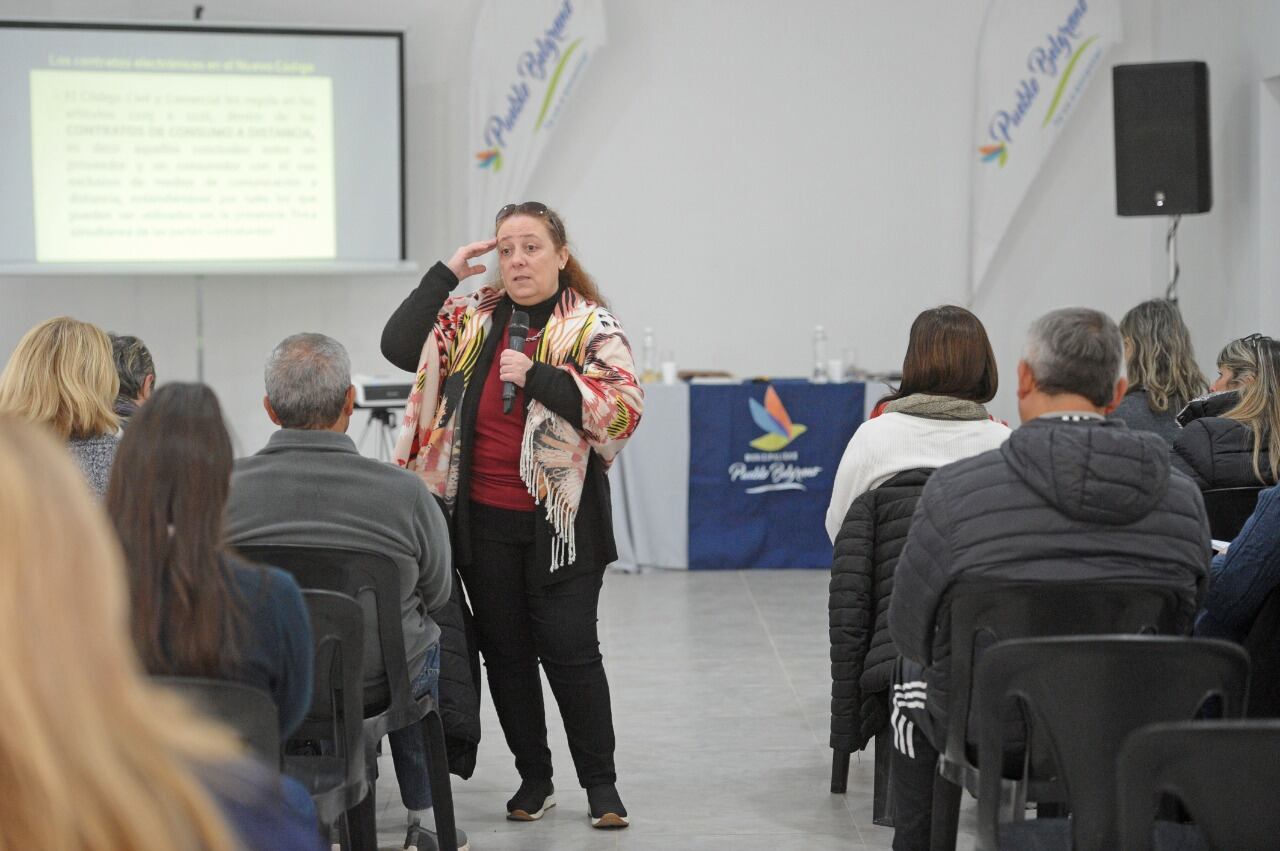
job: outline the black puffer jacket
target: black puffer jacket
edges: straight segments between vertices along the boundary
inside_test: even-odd
[[[1185,428],[1190,422],[1203,417],[1220,417],[1240,403],[1240,396],[1239,391],[1231,390],[1207,394],[1192,400],[1179,412],[1176,419],[1179,425]]]
[[[1263,486],[1276,484],[1270,472],[1270,454],[1264,443],[1259,455],[1259,467],[1263,475],[1261,481],[1255,473],[1253,463],[1254,438],[1252,428],[1236,420],[1215,416],[1197,418],[1182,429],[1171,448],[1173,465],[1189,475],[1202,490],[1236,487]]]
[[[444,607],[432,615],[441,631],[440,642],[439,706],[446,742],[450,772],[466,780],[474,772],[481,733],[480,718],[480,668],[471,613],[465,602],[462,583],[455,569],[451,597]]]
[[[1184,603],[1180,615],[1187,629],[1207,586],[1209,529],[1201,496],[1187,477],[1170,469],[1167,445],[1155,434],[1133,431],[1114,421],[1041,418],[1024,423],[1001,448],[938,469],[925,486],[896,570],[889,614],[889,631],[901,655],[925,667],[928,714],[945,725],[950,651],[949,589],[959,581],[1042,581],[1048,583],[1144,582],[1175,589]]]
[[[860,750],[888,724],[888,689],[897,652],[888,633],[888,611],[895,567],[906,539],[914,509],[932,469],[914,469],[897,474],[878,487],[861,495],[852,503],[836,537],[829,598],[832,685],[830,746],[839,752]]]

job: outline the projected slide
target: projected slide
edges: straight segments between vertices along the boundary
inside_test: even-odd
[[[30,71],[36,255],[39,262],[279,259],[332,259],[336,251],[332,87],[330,78],[243,74],[52,70]]]
[[[227,27],[180,24],[138,25],[0,20],[0,267],[0,274],[212,274],[398,272],[405,264],[403,33],[394,31]]]

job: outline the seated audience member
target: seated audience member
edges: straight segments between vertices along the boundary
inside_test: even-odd
[[[156,376],[154,364],[149,350],[138,337],[110,334],[116,369],[120,384],[114,407],[115,412],[121,421],[121,426],[126,425],[131,417],[153,392]]]
[[[9,849],[76,849],[80,851],[318,851],[322,846],[314,821],[294,818],[281,802],[276,775],[246,758],[231,732],[195,715],[180,699],[150,682],[139,667],[129,633],[128,593],[120,548],[103,513],[89,496],[75,467],[48,432],[14,417],[0,417],[0,657],[0,762],[4,791],[0,796],[0,846]]]
[[[1280,488],[1273,487],[1260,493],[1257,507],[1226,552],[1214,557],[1211,564],[1209,590],[1195,625],[1196,635],[1227,638],[1240,642],[1244,640],[1269,594],[1280,585]]]
[[[1131,430],[1104,417],[1124,396],[1123,348],[1118,327],[1102,313],[1084,308],[1050,312],[1033,323],[1018,372],[1019,415],[1023,423],[1000,448],[938,469],[925,486],[897,567],[889,612],[889,631],[902,657],[894,685],[894,715],[904,717],[899,750],[893,751],[894,849],[929,848],[932,787],[945,724],[949,635],[939,631],[938,614],[949,588],[959,581],[1039,581],[1069,585],[1115,581],[1172,587],[1185,598],[1188,626],[1206,582],[1209,532],[1202,502],[1192,482],[1170,470],[1167,445],[1155,434]],[[926,691],[928,710],[915,708],[919,691]],[[901,697],[905,684],[912,689],[910,700]]]
[[[1125,422],[1130,428],[1158,434],[1171,445],[1180,428],[1176,416],[1190,401],[1204,393],[1207,385],[1196,363],[1189,332],[1175,303],[1165,299],[1152,299],[1138,305],[1127,312],[1119,324],[1124,344],[1128,391],[1109,418]]]
[[[118,442],[118,420],[113,410],[118,384],[108,337],[99,327],[67,317],[57,317],[41,323],[26,333],[15,348],[0,377],[0,413],[11,413],[47,426],[66,443],[93,491],[99,495],[104,494]]]
[[[1173,464],[1190,476],[1202,490],[1221,488],[1274,485],[1280,465],[1280,341],[1260,337],[1251,342],[1256,350],[1256,376],[1242,385],[1238,403],[1220,416],[1206,416],[1189,422],[1178,435],[1173,446]]]
[[[384,553],[400,568],[405,649],[414,695],[438,694],[440,629],[431,616],[448,602],[452,585],[451,553],[447,521],[433,496],[413,473],[362,456],[346,433],[355,399],[347,352],[341,344],[325,335],[306,333],[288,337],[273,350],[266,363],[264,406],[271,421],[280,427],[262,450],[235,463],[227,509],[228,540],[234,545],[288,545],[358,549]],[[402,800],[409,811],[411,840],[433,820],[425,754],[419,724],[390,733],[391,749]],[[366,624],[366,688],[377,689],[385,678],[375,621]],[[459,847],[465,846],[465,837],[459,830]]]
[[[121,441],[105,504],[121,541],[129,570],[133,639],[139,655],[148,673],[233,680],[255,686],[272,695],[278,708],[281,738],[286,740],[304,719],[312,698],[312,642],[307,610],[293,576],[277,569],[249,564],[229,553],[224,541],[223,519],[234,457],[217,396],[203,384],[170,384],[157,391],[150,403],[138,411]]]
[[[1271,339],[1256,333],[1231,341],[1221,350],[1217,358],[1217,376],[1210,385],[1208,393],[1190,401],[1177,416],[1179,426],[1185,427],[1193,420],[1208,416],[1221,416],[1239,403],[1241,389],[1256,378],[1257,368],[1258,340]]]
[[[935,468],[997,447],[1009,436],[1010,428],[991,419],[984,405],[996,395],[999,375],[987,333],[979,319],[968,310],[954,306],[942,306],[921,312],[912,325],[899,388],[884,398],[884,414],[861,424],[850,441],[839,464],[826,517],[826,529],[834,542],[851,504],[860,494],[877,487],[896,474],[910,469]]]

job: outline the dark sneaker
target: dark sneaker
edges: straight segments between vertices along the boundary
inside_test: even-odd
[[[549,780],[523,780],[518,791],[507,803],[508,819],[518,821],[535,821],[541,818],[547,810],[555,805],[553,783]]]
[[[440,846],[435,832],[424,827],[415,820],[409,827],[403,848],[407,851],[439,851]],[[455,826],[455,833],[458,851],[470,851],[469,841],[465,832]]]
[[[586,789],[592,827],[602,829],[617,829],[626,828],[629,824],[627,813],[614,784],[603,784]]]

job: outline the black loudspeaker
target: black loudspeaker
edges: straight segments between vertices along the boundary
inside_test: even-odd
[[[1204,62],[1122,64],[1113,67],[1113,90],[1117,213],[1122,216],[1175,215],[1208,212],[1212,205],[1211,171],[1208,102],[1208,68]]]

